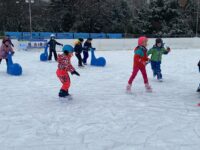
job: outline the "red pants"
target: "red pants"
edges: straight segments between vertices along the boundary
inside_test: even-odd
[[[57,69],[56,73],[58,77],[63,85],[62,85],[61,89],[67,91],[69,89],[70,85],[70,78],[67,72],[68,71],[62,70]]]
[[[148,79],[145,66],[134,66],[132,74],[128,82],[129,84],[133,84],[132,83],[136,76],[139,70],[141,71],[144,81],[144,84],[148,84]]]

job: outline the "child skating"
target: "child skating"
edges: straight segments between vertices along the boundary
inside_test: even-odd
[[[89,51],[92,47],[92,38],[88,38],[85,42],[84,44],[83,51],[83,56],[84,56],[83,60],[83,64],[86,65],[87,65],[87,60],[89,56],[88,50]]]
[[[71,81],[70,83],[70,78],[68,73],[69,71],[72,75],[74,74],[78,76],[80,76],[80,75],[74,68],[71,64],[71,58],[73,55],[73,51],[74,51],[73,47],[69,45],[65,45],[62,50],[63,52],[63,54],[59,54],[58,57],[58,68],[56,72],[57,76],[60,80],[63,85],[62,86],[59,92],[58,96],[61,97],[70,97],[69,90],[70,85]]]
[[[200,92],[200,83],[197,89],[197,92]],[[199,71],[200,73],[200,60],[197,65],[198,65]]]
[[[14,52],[14,51],[9,40],[6,38],[4,38],[2,42],[2,44],[0,48],[0,65],[3,59],[7,60],[6,61],[7,66],[8,68],[8,55],[10,51],[13,56]]]
[[[138,39],[138,45],[135,49],[134,52],[134,56],[133,60],[134,60],[133,66],[133,70],[132,74],[129,79],[128,82],[128,84],[126,88],[127,92],[130,93],[131,91],[132,83],[136,76],[139,70],[140,71],[141,71],[143,77],[145,88],[147,91],[148,92],[152,92],[152,89],[150,85],[149,84],[147,75],[146,70],[146,65],[149,60],[147,56],[147,50],[146,48],[148,40],[147,38],[143,36]]]
[[[162,81],[162,77],[161,68],[162,55],[165,54],[165,55],[169,53],[170,52],[170,48],[169,47],[165,48],[164,49],[164,44],[162,39],[161,38],[157,38],[155,44],[147,53],[148,56],[151,55],[151,67],[153,72],[153,76],[155,77],[157,76],[158,81]]]
[[[83,60],[81,54],[83,50],[82,44],[84,40],[85,39],[79,38],[75,43],[74,49],[75,53],[76,58],[77,56],[78,62],[78,66],[80,67],[84,67],[82,63],[83,63]]]
[[[56,49],[56,45],[60,45],[63,46],[63,44],[59,43],[55,40],[55,36],[53,33],[50,37],[50,41],[47,43],[49,47],[49,54],[48,59],[50,62],[52,58],[52,54],[53,52],[55,61],[57,61],[57,54]]]

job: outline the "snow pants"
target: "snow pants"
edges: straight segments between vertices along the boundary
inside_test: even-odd
[[[81,53],[76,53],[75,56],[77,57],[78,61],[78,66],[83,66],[82,63],[82,58]]]
[[[56,73],[58,78],[59,78],[62,84],[63,84],[61,88],[62,90],[67,91],[69,89],[70,85],[71,81],[70,83],[70,78],[67,72],[68,71],[62,70],[57,69]]]
[[[130,77],[128,83],[129,84],[131,85],[136,76],[139,70],[140,71],[141,71],[143,77],[144,83],[144,84],[148,84],[148,79],[145,66],[134,66],[133,69],[132,75]]]
[[[50,49],[49,54],[48,60],[51,60],[52,58],[52,52],[54,54],[54,58],[56,62],[57,60],[57,53],[55,49]]]
[[[88,51],[83,51],[84,58],[83,59],[83,63],[86,64],[87,62],[87,58],[88,60],[89,55]]]
[[[157,76],[157,79],[162,79],[161,68],[161,62],[159,61],[160,62],[152,61],[151,62],[151,67],[153,72],[153,76]]]

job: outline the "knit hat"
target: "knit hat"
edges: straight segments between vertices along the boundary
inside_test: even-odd
[[[139,37],[138,40],[138,45],[141,46],[142,46],[144,41],[147,40],[147,37],[143,36],[141,37]]]
[[[85,40],[82,38],[77,39],[81,42],[83,42]]]
[[[160,43],[163,44],[163,40],[161,38],[157,38],[156,40],[156,44]]]

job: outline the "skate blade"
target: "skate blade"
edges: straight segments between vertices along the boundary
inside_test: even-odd
[[[72,96],[67,96],[65,97],[59,97],[59,99],[60,101],[65,103],[66,102],[72,100],[73,100]]]
[[[153,92],[152,89],[146,89],[147,94],[148,93],[152,93]]]

